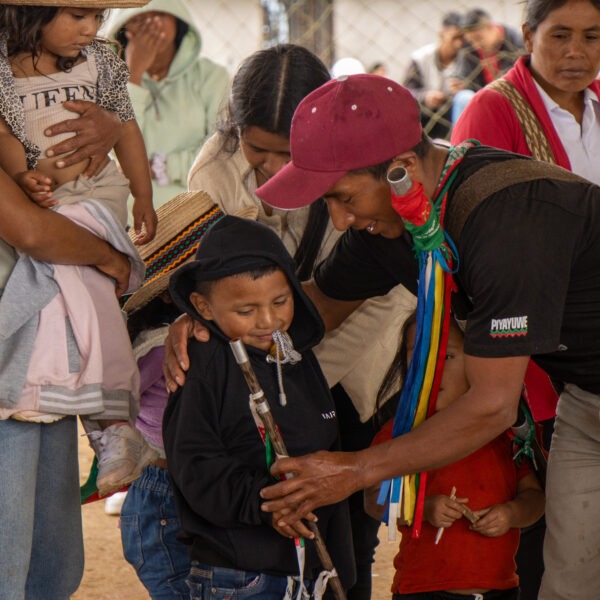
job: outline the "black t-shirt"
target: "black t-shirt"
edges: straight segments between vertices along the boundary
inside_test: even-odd
[[[457,279],[463,295],[452,302],[459,317],[466,316],[465,351],[473,356],[496,357],[531,355],[554,379],[575,384],[591,392],[600,393],[600,188],[591,184],[544,179],[510,186],[492,195],[475,209],[465,224],[458,246],[460,262]],[[404,238],[389,240],[362,232],[348,231],[318,271],[315,279],[320,289],[329,296],[346,300],[363,298],[384,293],[396,284],[415,282],[416,262],[408,241]],[[467,177],[487,163],[515,158],[513,154],[486,147],[476,147],[467,152],[450,190],[447,210],[451,210],[453,192]]]

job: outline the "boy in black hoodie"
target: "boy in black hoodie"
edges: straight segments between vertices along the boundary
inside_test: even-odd
[[[189,543],[192,568],[188,580],[192,598],[203,598],[202,588],[213,590],[211,597],[231,596],[234,590],[246,597],[278,600],[291,593],[300,572],[301,556],[305,554],[304,580],[311,586],[317,579],[321,568],[313,542],[307,539],[305,551],[296,551],[296,544],[273,524],[272,515],[261,510],[260,490],[274,481],[268,470],[264,446],[250,410],[248,386],[228,344],[231,338],[241,338],[247,348],[249,357],[291,455],[337,449],[338,428],[334,406],[326,382],[311,348],[319,342],[324,332],[323,322],[294,274],[294,262],[275,232],[256,222],[226,215],[204,236],[194,261],[183,266],[171,277],[170,292],[178,307],[206,325],[212,333],[209,343],[189,342],[190,369],[184,386],[171,396],[163,420],[165,449],[185,539]],[[338,504],[317,510],[318,525],[345,588],[352,584],[354,577],[351,536],[346,504]],[[274,331],[288,332],[296,351],[278,363],[271,355]]]

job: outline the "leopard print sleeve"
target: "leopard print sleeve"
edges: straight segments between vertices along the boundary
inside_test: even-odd
[[[23,107],[17,95],[14,84],[14,79],[10,63],[7,57],[7,38],[5,33],[0,36],[0,116],[4,121],[15,137],[23,144],[26,154],[28,169],[35,169],[37,165],[37,161],[41,153],[39,147],[27,140],[25,133],[25,116]]]
[[[97,102],[100,107],[116,113],[123,122],[134,120],[135,115],[128,91],[129,70],[125,62],[116,55],[110,48],[108,44],[94,41],[86,49],[86,54],[95,56],[98,73],[98,91]]]

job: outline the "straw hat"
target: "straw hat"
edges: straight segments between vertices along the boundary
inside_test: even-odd
[[[157,209],[158,223],[156,236],[152,241],[140,247],[140,254],[146,265],[146,272],[143,284],[125,303],[124,310],[130,313],[143,307],[167,289],[170,276],[178,267],[194,258],[202,237],[210,227],[225,214],[220,209],[204,191],[181,193]],[[136,235],[131,232],[130,237],[134,240]]]
[[[0,5],[34,6],[53,7],[93,8],[132,8],[145,6],[151,0],[8,0],[6,1],[2,0]]]

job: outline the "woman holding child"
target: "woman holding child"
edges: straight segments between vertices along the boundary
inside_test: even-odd
[[[0,503],[2,548],[11,549],[0,556],[0,597],[9,600],[40,598],[63,600],[71,596],[79,584],[83,570],[83,548],[77,454],[76,421],[74,416],[67,416],[51,423],[23,422],[8,417],[0,421]],[[117,282],[116,291],[119,296],[124,292],[129,281],[130,261],[103,241],[59,214],[37,206],[28,200],[3,171],[0,176],[2,216],[0,227],[0,237],[19,251],[33,258],[56,264],[94,266]],[[46,157],[58,156],[57,169],[64,169],[88,158],[84,171],[89,177],[97,171],[109,151],[124,130],[116,117],[108,116],[94,104],[81,101],[69,104],[73,112],[86,115],[80,123],[78,118],[49,127],[53,132],[86,131],[84,139],[70,139],[46,150]],[[70,18],[76,15],[99,15],[105,7],[129,4],[115,1],[79,2],[75,12],[67,2],[48,2],[57,12]],[[3,246],[2,260],[4,277],[10,274],[16,257],[10,247]],[[22,373],[28,369],[28,363],[18,365],[12,357],[8,362]],[[39,45],[33,55],[40,52],[43,29],[37,33]],[[73,29],[61,32],[66,35],[65,45],[74,34]],[[0,403],[5,408],[11,404],[5,396]],[[64,157],[62,153],[79,149],[73,155]],[[89,158],[97,153],[102,158],[95,160]],[[48,12],[49,8],[29,9]],[[26,6],[36,3],[15,2]],[[69,46],[71,56],[76,47]],[[83,148],[90,140],[94,145]],[[98,143],[98,131],[103,135]],[[15,315],[20,307],[14,306]]]
[[[51,424],[21,422],[10,418],[0,421],[0,545],[11,550],[0,555],[0,597],[7,600],[20,600],[40,597],[65,600],[77,589],[83,573],[83,540],[79,491],[77,426],[76,417],[67,417]],[[29,200],[10,178],[0,171],[0,238],[18,250],[41,260],[53,263],[94,266],[117,281],[117,291],[124,292],[128,285],[130,261],[104,241],[59,214],[37,206]]]

